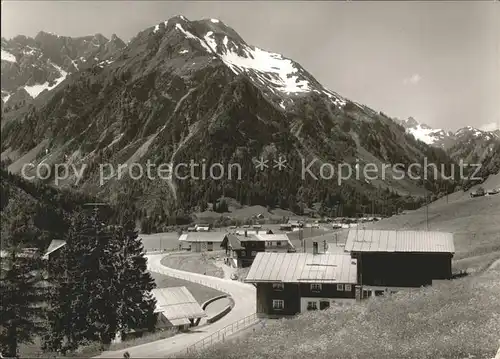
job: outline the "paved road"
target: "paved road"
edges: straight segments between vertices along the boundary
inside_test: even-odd
[[[191,332],[179,334],[169,338],[116,351],[111,351],[105,352],[95,358],[123,358],[123,353],[128,352],[131,358],[164,358],[185,351],[187,347],[231,324],[256,312],[255,288],[251,285],[235,281],[172,269],[164,266],[159,262],[166,254],[157,254],[155,255],[148,255],[148,268],[150,271],[176,277],[215,288],[231,295],[235,302],[235,305],[231,312],[218,321],[210,325],[196,328],[195,326]]]

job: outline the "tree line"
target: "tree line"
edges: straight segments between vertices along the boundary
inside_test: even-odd
[[[22,201],[2,177],[2,196],[10,196],[8,212],[2,207],[2,246],[0,288],[2,299],[0,303],[0,353],[5,357],[18,357],[21,344],[41,340],[43,351],[65,354],[91,343],[100,343],[104,349],[116,337],[130,332],[153,331],[156,323],[154,311],[156,304],[151,292],[155,287],[154,281],[147,269],[147,260],[133,221],[114,222],[101,211],[88,212],[78,203],[74,204],[75,211],[54,214],[66,227],[60,227],[56,238],[64,240],[66,244],[59,250],[44,258],[46,247],[41,244],[54,239],[54,233],[38,225],[38,213],[29,201]]]

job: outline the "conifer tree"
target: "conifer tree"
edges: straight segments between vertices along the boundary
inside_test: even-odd
[[[68,352],[76,350],[79,346],[91,343],[100,343],[104,346],[109,345],[116,335],[131,329],[140,330],[152,330],[156,322],[154,314],[155,302],[150,292],[156,285],[147,270],[142,244],[138,238],[132,221],[123,226],[108,226],[101,222],[96,211],[91,217],[80,215],[75,218],[69,232],[63,254],[56,264],[59,275],[53,279],[55,285],[50,298],[50,308],[49,317],[50,329],[44,343],[44,350]]]
[[[116,316],[117,314],[118,331],[120,335],[131,329],[153,331],[156,323],[156,317],[154,313],[156,302],[150,291],[156,287],[154,280],[151,275],[147,270],[147,259],[144,255],[144,248],[132,221],[128,221],[122,226],[118,226],[114,227],[113,240],[113,255],[114,259],[113,264],[116,275],[116,279],[114,288],[115,292],[114,295],[118,300]]]
[[[43,269],[39,250],[30,246],[35,242],[38,234],[36,229],[33,225],[31,218],[22,210],[12,218],[4,229],[6,237],[2,238],[5,250],[2,254],[0,273],[0,290],[1,294],[0,307],[0,352],[6,357],[15,357],[18,353],[18,348],[21,343],[32,343],[34,337],[42,332],[44,328],[44,322],[43,300],[44,296]]]
[[[96,211],[92,216],[88,217],[81,214],[75,216],[66,239],[66,244],[61,255],[56,263],[50,264],[57,267],[58,275],[51,278],[54,285],[50,298],[49,315],[49,332],[45,339],[44,349],[66,352],[76,350],[79,346],[92,342],[98,342],[104,344],[110,344],[116,330],[116,298],[114,298],[112,288],[114,277],[111,252],[111,235],[109,230],[100,220]]]

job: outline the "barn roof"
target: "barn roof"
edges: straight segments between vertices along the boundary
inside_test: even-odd
[[[155,288],[151,291],[157,302],[156,304],[155,313],[161,313],[170,321],[181,319],[190,319],[206,317],[207,315],[187,288],[183,286],[184,287]]]
[[[250,283],[263,282],[282,282],[291,283],[295,282],[316,283],[356,283],[357,279],[357,262],[348,254],[324,254],[298,253],[281,253],[259,252],[255,258],[245,281]]]
[[[66,245],[66,241],[62,240],[52,240],[43,257],[43,258],[47,258],[50,254],[56,251]]]
[[[455,251],[452,233],[429,231],[414,231],[400,230],[402,231],[390,230],[355,229],[349,231],[345,246],[345,250],[351,252],[419,252],[454,253]]]
[[[184,234],[183,234],[179,237],[179,241],[190,242],[222,242],[224,239],[228,234],[229,233],[221,232],[192,232]]]

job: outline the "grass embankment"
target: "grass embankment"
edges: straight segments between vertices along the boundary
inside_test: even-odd
[[[451,359],[478,358],[493,358],[500,344],[500,270],[492,270],[480,275],[442,283],[410,293],[400,293],[386,297],[378,297],[353,307],[333,308],[326,311],[305,313],[290,320],[268,321],[264,328],[249,336],[215,346],[202,353],[198,353],[198,357],[236,358],[240,359],[251,358],[299,358],[313,356],[317,359],[395,359]]]
[[[203,274],[220,278],[224,278],[224,273],[222,269],[218,267],[213,263],[217,256],[222,255],[220,252],[204,252],[202,253],[192,253],[169,255],[162,259],[161,264],[167,267],[194,273]]]

